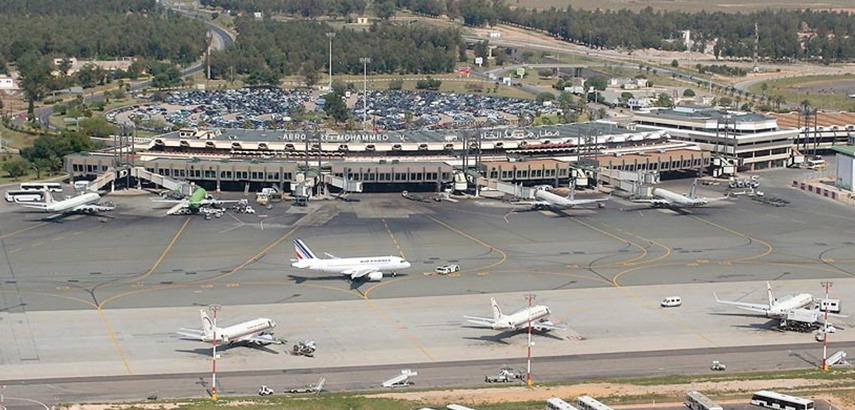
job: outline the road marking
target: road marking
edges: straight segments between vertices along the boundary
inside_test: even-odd
[[[32,226],[8,233],[1,236],[0,235],[0,240],[31,230],[48,224],[48,222],[44,222]]]
[[[124,365],[128,374],[131,375],[133,374],[126,358],[111,327],[108,322],[104,312],[99,305],[97,310],[102,321],[110,337],[112,342]]]
[[[772,253],[774,249],[771,244],[763,240],[742,233],[726,227],[721,225],[693,215],[691,217],[697,220],[725,231],[733,234],[762,244],[766,246],[767,250],[758,255],[737,259],[737,261],[747,261],[764,257]]]

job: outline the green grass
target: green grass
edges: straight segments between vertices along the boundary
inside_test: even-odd
[[[16,148],[31,146],[33,142],[37,137],[37,136],[26,133],[13,130],[6,127],[0,121],[0,135],[4,140],[4,146]]]
[[[855,99],[849,98],[843,93],[838,93],[830,95],[826,94],[807,93],[807,91],[800,92],[798,88],[801,85],[807,85],[810,83],[824,81],[839,81],[844,80],[855,81],[855,76],[849,75],[840,75],[836,76],[808,76],[794,77],[765,81],[768,86],[766,91],[766,95],[781,95],[785,98],[787,102],[801,104],[802,101],[807,100],[812,107],[817,107],[823,109],[828,109],[850,111],[855,111]],[[762,82],[751,85],[750,90],[759,95],[763,94],[761,86]]]

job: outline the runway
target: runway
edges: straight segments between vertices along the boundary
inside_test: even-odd
[[[766,300],[765,281],[772,281],[776,294],[803,292],[821,295],[821,281],[833,281],[832,297],[853,294],[855,214],[849,209],[786,187],[790,170],[761,173],[765,193],[789,199],[790,206],[777,208],[743,198],[683,213],[651,209],[616,198],[603,209],[575,209],[560,213],[518,210],[498,200],[476,199],[452,203],[420,203],[390,194],[359,195],[355,202],[317,201],[302,209],[282,203],[254,214],[231,214],[209,221],[197,216],[167,217],[142,197],[116,197],[117,209],[107,218],[74,216],[52,223],[7,204],[0,207],[0,239],[6,262],[0,266],[0,361],[0,378],[5,384],[39,392],[41,398],[77,401],[141,398],[140,390],[120,387],[144,376],[161,395],[199,397],[205,393],[198,379],[210,369],[210,347],[176,337],[177,328],[198,326],[198,309],[220,303],[223,326],[262,316],[277,320],[276,335],[292,342],[311,338],[320,345],[315,359],[287,355],[288,345],[259,349],[235,348],[225,350],[218,361],[225,382],[244,387],[277,374],[283,383],[306,384],[328,369],[331,389],[364,389],[380,383],[379,375],[404,365],[423,368],[427,385],[476,385],[495,366],[524,357],[527,337],[468,327],[462,315],[490,316],[489,298],[494,295],[506,312],[525,307],[528,293],[553,310],[552,318],[569,329],[536,338],[535,356],[614,363],[601,371],[599,366],[560,368],[558,359],[544,363],[543,379],[556,380],[625,375],[692,373],[708,370],[709,351],[718,358],[733,349],[759,349],[738,362],[749,370],[806,367],[814,363],[819,346],[810,335],[769,330],[775,321],[741,313],[714,302],[713,293],[724,299],[761,303]],[[412,261],[413,267],[383,282],[352,283],[340,277],[292,269],[293,239],[300,237],[319,255],[328,252],[337,256],[400,255]],[[69,379],[109,376],[120,386],[101,393],[61,394],[76,383],[95,387],[98,383]],[[686,352],[668,365],[653,365],[663,345]],[[458,379],[429,375],[461,360],[467,362]],[[447,276],[428,275],[436,265],[457,262],[463,271]],[[685,304],[677,309],[660,309],[660,299],[680,294]],[[855,343],[853,331],[846,328],[829,339],[847,346]],[[692,181],[668,181],[663,186],[683,193]],[[702,195],[721,196],[722,187],[704,187]],[[751,360],[760,350],[774,359]],[[59,385],[34,379],[68,379]],[[370,378],[348,368],[373,372]]]

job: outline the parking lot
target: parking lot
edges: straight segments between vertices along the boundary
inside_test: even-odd
[[[115,124],[130,126],[135,124],[140,128],[164,133],[175,126],[259,129],[284,129],[294,122],[295,111],[298,107],[310,113],[323,111],[324,102],[321,91],[285,90],[273,88],[243,88],[232,90],[189,91],[171,91],[163,101],[120,108],[107,114],[107,119]],[[549,115],[559,111],[557,104],[479,94],[448,94],[432,92],[394,91],[368,91],[367,99],[355,91],[347,99],[351,116],[360,121],[365,113],[362,101],[367,100],[368,107],[367,118],[376,130],[432,130],[490,125],[505,125],[518,122],[520,116]]]

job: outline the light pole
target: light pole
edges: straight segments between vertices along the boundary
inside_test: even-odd
[[[828,311],[829,305],[828,301],[829,297],[829,289],[833,284],[834,282],[826,281],[821,283],[825,288],[824,318],[824,322],[822,331],[823,337],[823,357],[822,366],[824,371],[828,372],[827,353],[828,329]]]
[[[358,60],[364,65],[364,81],[363,104],[363,129],[365,129],[367,122],[367,64],[371,63],[372,59],[369,57],[365,57]]]
[[[527,355],[527,362],[526,383],[529,388],[533,387],[532,386],[531,364],[532,350],[532,344],[533,346],[532,337],[532,305],[535,295],[531,294],[526,295],[529,303],[528,312],[528,332]]]
[[[327,32],[326,35],[329,39],[329,91],[332,92],[332,77],[333,73],[332,58],[332,39],[335,37],[336,33],[334,32]]]
[[[211,394],[212,400],[217,401],[216,367],[216,363],[217,355],[216,351],[217,343],[217,313],[220,308],[220,305],[211,305],[209,308],[213,311],[212,336],[212,385]]]

